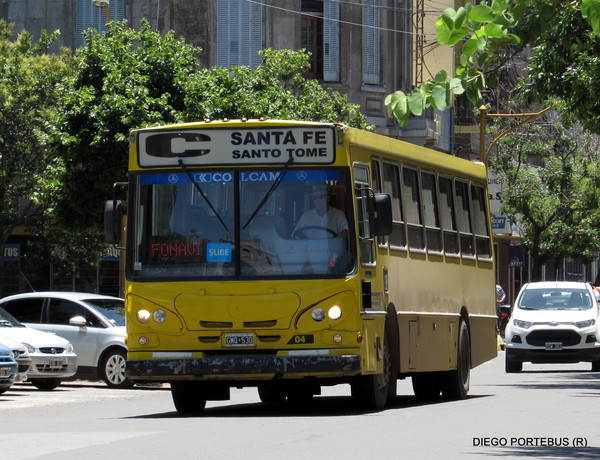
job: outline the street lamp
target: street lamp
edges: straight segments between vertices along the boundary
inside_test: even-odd
[[[92,4],[97,7],[106,9],[105,10],[106,15],[107,19],[107,22],[110,22],[111,20],[109,8],[110,1],[108,0],[92,0]]]

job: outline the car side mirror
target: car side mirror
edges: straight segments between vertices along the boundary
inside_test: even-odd
[[[73,326],[77,326],[84,329],[87,323],[85,318],[81,316],[74,316],[76,317],[72,317],[69,321],[69,324]]]

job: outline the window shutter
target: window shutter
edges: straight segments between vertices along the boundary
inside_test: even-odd
[[[261,61],[257,53],[262,47],[262,4],[252,3],[242,0],[218,0],[217,7],[217,66],[227,67],[244,65],[256,67]]]
[[[363,79],[365,84],[380,84],[380,73],[379,69],[380,51],[379,29],[380,25],[379,16],[379,9],[378,0],[365,0],[363,11],[364,18],[363,47]]]
[[[339,50],[338,33],[339,27],[339,5],[337,0],[324,0],[324,24],[323,28],[324,42],[324,81],[339,81]]]
[[[90,28],[94,28],[100,33],[107,31],[106,24],[106,20],[104,8],[94,6],[90,0],[77,0],[76,7],[76,47],[80,47],[85,45],[83,34],[84,31]],[[112,21],[120,21],[124,19],[124,0],[112,0],[109,5],[110,16]]]

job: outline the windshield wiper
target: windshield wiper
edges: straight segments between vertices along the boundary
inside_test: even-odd
[[[279,185],[284,175],[288,171],[289,167],[293,162],[293,158],[291,155],[289,159],[285,165],[282,169],[271,187],[261,201],[257,207],[248,220],[242,228],[242,229],[246,229],[246,228],[254,218],[270,197]]]
[[[193,180],[193,177],[181,159],[177,159],[179,164],[190,179],[192,183],[196,189],[201,195],[215,215],[219,220],[227,232],[229,232],[228,228],[212,204],[209,199],[201,188],[198,183]]]

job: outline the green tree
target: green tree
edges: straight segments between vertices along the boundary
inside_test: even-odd
[[[523,246],[531,256],[532,264],[531,271],[533,280],[542,280],[542,265],[550,260],[559,261],[566,258],[572,258],[586,262],[592,261],[600,250],[600,160],[598,138],[585,133],[580,129],[566,130],[559,121],[549,126],[527,125],[501,139],[497,151],[490,161],[490,170],[504,179],[502,210],[520,229]]]
[[[592,115],[585,109],[593,103],[598,105],[595,95],[589,95],[589,86],[561,85],[561,79],[573,81],[573,77],[588,73],[587,69],[597,55],[597,42],[600,29],[600,0],[493,0],[476,6],[469,3],[457,9],[446,9],[437,21],[437,39],[439,44],[449,46],[459,51],[459,63],[453,76],[442,70],[433,80],[419,85],[409,94],[397,91],[387,96],[386,101],[389,116],[395,116],[401,125],[405,125],[411,114],[420,115],[429,106],[442,110],[450,106],[453,95],[465,94],[476,107],[482,103],[481,90],[497,87],[500,74],[506,63],[528,46],[532,46],[540,62],[531,68],[529,100],[541,100],[556,96],[567,102],[565,108],[577,107],[581,99],[591,97],[586,105],[574,113],[583,124],[587,124],[585,118]],[[537,85],[546,81],[546,86]]]
[[[162,36],[143,21],[139,31],[128,28],[126,22],[110,22],[108,33],[99,34],[92,30],[86,32],[85,46],[78,50],[75,60],[76,73],[68,83],[69,90],[62,102],[63,110],[55,142],[65,166],[60,200],[55,209],[57,220],[64,228],[101,233],[103,201],[110,198],[113,182],[126,180],[130,130],[160,124],[226,118],[275,118],[346,122],[356,127],[367,128],[366,117],[359,112],[357,106],[349,103],[347,96],[321,88],[317,82],[303,78],[302,74],[308,67],[308,55],[303,52],[265,50],[262,54],[263,63],[255,69],[247,67],[200,69],[198,57],[201,50],[170,33]]]
[[[0,19],[0,255],[4,253],[4,247],[9,236],[19,227],[25,226],[36,231],[44,223],[44,209],[50,205],[49,200],[57,186],[62,166],[48,147],[48,128],[56,123],[56,109],[60,94],[60,83],[68,71],[69,59],[67,55],[46,55],[48,47],[57,37],[57,33],[51,34],[43,33],[37,42],[25,30],[13,41],[13,27]],[[0,257],[0,272],[3,266],[4,257]]]

